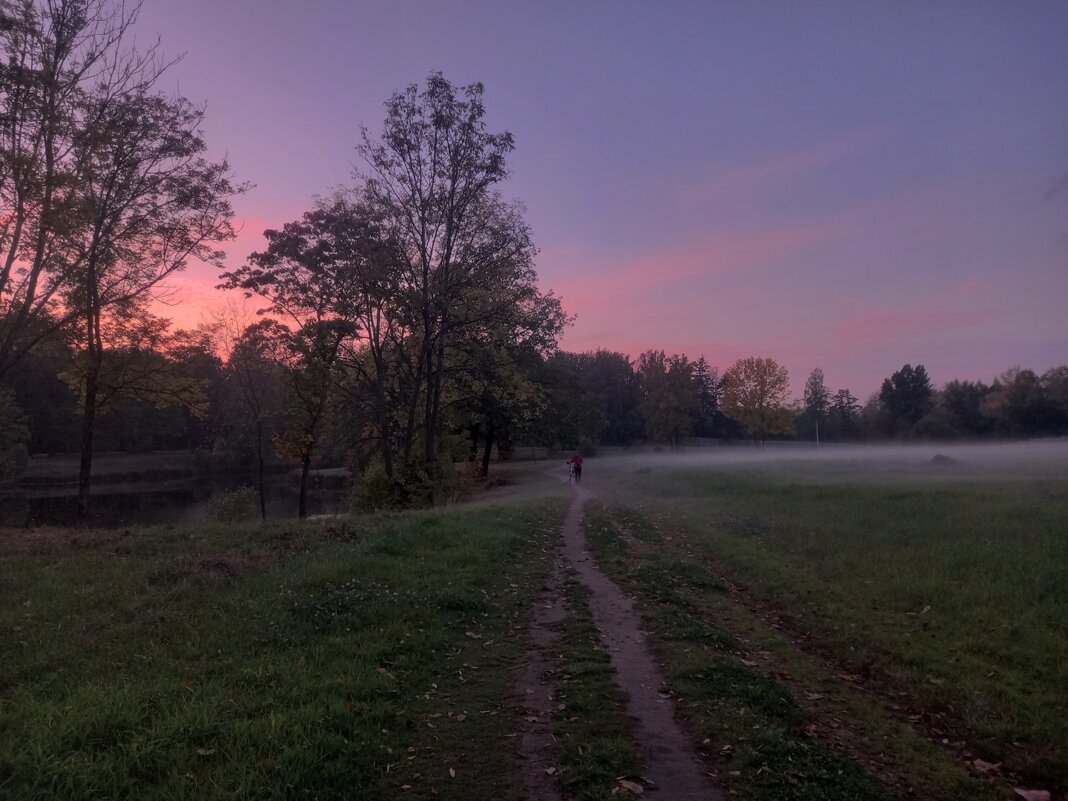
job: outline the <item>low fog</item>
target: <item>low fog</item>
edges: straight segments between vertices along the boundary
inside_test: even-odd
[[[1068,437],[1036,441],[974,444],[938,443],[870,445],[767,442],[763,445],[741,442],[703,446],[689,446],[674,451],[654,449],[604,449],[590,460],[586,473],[591,478],[607,468],[625,469],[697,467],[782,470],[794,477],[848,480],[887,477],[924,480],[981,479],[987,480],[1053,478],[1068,479]]]

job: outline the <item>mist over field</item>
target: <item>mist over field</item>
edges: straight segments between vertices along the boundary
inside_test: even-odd
[[[844,481],[877,479],[941,482],[959,480],[1009,480],[1047,478],[1068,481],[1068,438],[1022,442],[990,443],[844,444],[766,443],[762,445],[742,443],[701,447],[691,446],[676,452],[643,449],[631,452],[613,449],[591,460],[587,474],[595,477],[600,467],[635,470],[690,467],[764,469],[800,480]]]

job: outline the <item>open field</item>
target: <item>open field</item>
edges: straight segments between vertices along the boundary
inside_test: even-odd
[[[1013,787],[1040,787],[1065,797],[1068,744],[1068,475],[1064,445],[1056,443],[1034,459],[1021,450],[951,450],[952,460],[933,460],[934,451],[720,449],[712,453],[636,454],[590,459],[581,488],[566,487],[562,461],[494,467],[498,486],[470,505],[418,513],[258,525],[199,525],[107,530],[32,529],[0,531],[0,797],[39,799],[169,798],[468,799],[528,799],[531,775],[566,801],[616,800],[650,776],[648,721],[635,714],[605,620],[608,577],[636,601],[641,626],[614,635],[647,639],[662,664],[653,695],[673,707],[704,775],[738,799],[797,801],[1009,799]],[[525,672],[545,692],[541,711],[521,689]],[[548,749],[536,766],[525,739],[532,732]],[[589,555],[607,577],[591,587]],[[533,646],[539,613],[546,639]],[[648,797],[672,798],[669,785]]]
[[[640,600],[675,671],[676,691],[714,703],[691,714],[694,727],[722,737],[736,736],[720,711],[734,703],[751,713],[760,705],[730,696],[758,673],[800,709],[765,713],[768,724],[834,741],[903,790],[919,785],[934,797],[978,798],[981,788],[964,773],[1001,775],[1062,793],[1068,792],[1068,608],[1068,472],[1064,442],[1041,445],[1036,459],[1025,448],[955,449],[951,460],[933,460],[931,450],[836,451],[829,460],[810,453],[659,456],[606,460],[596,483],[605,501],[586,515],[595,553]],[[694,664],[694,621],[714,626],[698,640],[722,639],[721,649],[735,658]],[[756,767],[775,757],[777,745],[752,746],[741,759]],[[742,679],[726,681],[723,669],[747,668]],[[750,687],[744,694],[774,693],[772,688]]]

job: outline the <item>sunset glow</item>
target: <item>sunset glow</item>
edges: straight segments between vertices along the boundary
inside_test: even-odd
[[[238,264],[263,243],[262,230],[299,217],[317,195],[351,182],[361,124],[377,132],[388,94],[438,68],[457,82],[484,81],[492,125],[513,132],[517,145],[505,192],[524,201],[540,252],[538,274],[578,318],[561,343],[569,350],[616,348],[633,356],[652,347],[707,358],[721,367],[744,355],[769,355],[787,365],[795,393],[812,367],[823,367],[829,383],[866,398],[887,373],[906,362],[924,362],[936,384],[955,377],[989,379],[1014,363],[1045,370],[1068,354],[1068,150],[1068,52],[1063,46],[1068,10],[1056,3],[1007,6],[839,7],[807,14],[793,4],[710,7],[704,4],[543,5],[525,10],[496,4],[299,4],[148,0],[138,26],[145,36],[160,34],[169,51],[188,53],[168,78],[188,96],[208,102],[209,141],[254,188],[235,203],[244,230],[228,247],[228,264]],[[163,311],[184,327],[210,318],[224,301],[214,270],[193,264],[175,283],[181,300]]]

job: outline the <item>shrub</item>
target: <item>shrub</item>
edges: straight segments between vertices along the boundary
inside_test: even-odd
[[[384,467],[378,463],[373,463],[363,470],[353,485],[350,500],[350,506],[354,512],[372,512],[395,507],[400,501],[396,484],[387,477]]]
[[[29,454],[28,445],[30,434],[23,413],[9,393],[0,392],[0,480],[18,475],[26,466]]]
[[[255,517],[258,504],[258,496],[255,489],[243,486],[230,490],[226,490],[213,494],[208,503],[208,514],[210,519],[216,522],[228,523],[250,520]]]

